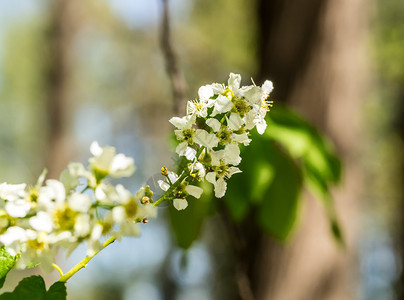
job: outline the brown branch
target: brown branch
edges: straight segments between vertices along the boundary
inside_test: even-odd
[[[166,71],[170,79],[171,83],[174,100],[174,112],[179,115],[183,114],[183,109],[185,105],[187,99],[186,95],[187,89],[185,80],[180,68],[178,64],[177,58],[171,43],[170,36],[170,20],[169,13],[168,0],[161,0],[163,5],[163,13],[161,25],[161,30],[160,43],[162,51],[164,56],[166,67]]]

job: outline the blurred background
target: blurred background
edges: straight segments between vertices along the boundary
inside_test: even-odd
[[[0,1],[0,179],[10,183],[35,182],[44,166],[49,169],[49,178],[57,178],[69,161],[87,162],[92,140],[117,147],[118,151],[135,158],[137,170],[134,176],[122,182],[133,192],[146,182],[151,183],[163,164],[173,168],[176,160],[171,148],[169,117],[185,114],[185,107],[178,104],[184,98],[195,99],[199,85],[226,81],[230,72],[241,73],[245,85],[250,84],[250,76],[259,85],[267,78],[273,81],[275,106],[287,106],[314,125],[332,141],[343,165],[340,184],[332,190],[336,213],[344,236],[345,246],[340,247],[330,233],[327,216],[322,205],[304,187],[294,208],[293,218],[285,236],[268,235],[253,226],[256,215],[252,211],[234,226],[222,210],[207,205],[197,211],[207,211],[188,241],[177,237],[179,230],[167,204],[159,209],[160,217],[142,226],[142,236],[111,245],[68,282],[68,299],[157,299],[352,299],[375,300],[404,299],[403,261],[404,257],[404,144],[404,2],[397,0],[289,0],[166,0],[41,0]],[[84,244],[67,259],[61,252],[58,263],[66,271],[85,256]],[[14,270],[9,274],[4,290],[11,290],[25,273]],[[169,18],[163,23],[164,3],[169,5]],[[47,276],[47,286],[58,278],[55,272]],[[291,182],[283,180],[282,190],[289,190]],[[177,77],[171,82],[167,69]],[[178,226],[188,227],[185,221]]]

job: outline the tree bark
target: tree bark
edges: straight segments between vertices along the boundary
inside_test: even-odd
[[[69,92],[69,83],[71,75],[70,60],[70,53],[72,41],[78,25],[76,15],[74,10],[76,1],[72,0],[59,0],[50,2],[50,20],[48,32],[49,40],[49,65],[47,94],[48,122],[48,144],[46,156],[46,166],[48,169],[48,177],[52,178],[56,178],[65,167],[71,155],[70,150],[68,136],[68,129],[70,117],[72,109]]]
[[[275,90],[272,98],[277,102],[287,103],[299,110],[330,136],[336,144],[345,166],[343,183],[335,192],[335,202],[347,243],[347,249],[342,251],[332,239],[323,208],[308,195],[303,199],[306,203],[303,212],[302,223],[291,243],[284,246],[264,238],[264,243],[252,245],[255,249],[260,248],[262,255],[256,258],[253,270],[250,274],[250,281],[255,282],[254,291],[257,299],[355,299],[354,287],[356,274],[356,236],[361,183],[361,176],[356,145],[360,145],[361,136],[359,131],[360,113],[366,79],[364,42],[367,12],[365,0],[330,0],[326,1],[314,0],[269,1],[260,0],[257,11],[260,29],[260,42],[259,53],[260,65],[259,76],[262,80],[268,78],[274,82]]]

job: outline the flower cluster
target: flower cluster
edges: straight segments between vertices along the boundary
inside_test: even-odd
[[[255,127],[260,135],[264,132],[267,125],[264,117],[272,105],[268,98],[273,86],[270,81],[265,81],[262,87],[254,85],[240,87],[241,75],[231,73],[227,85],[215,83],[201,87],[198,92],[199,98],[188,102],[186,117],[173,117],[169,122],[176,127],[175,134],[179,143],[176,149],[177,154],[187,159],[187,167],[178,174],[169,171],[163,166],[162,174],[166,176],[165,180],[159,180],[160,188],[166,192],[166,199],[172,199],[175,207],[180,210],[187,207],[187,196],[200,197],[202,189],[192,183],[205,179],[214,185],[215,196],[219,198],[224,196],[227,186],[226,181],[234,174],[242,171],[237,167],[241,161],[239,143],[246,146],[250,144],[249,131]]]
[[[17,267],[23,268],[41,263],[43,270],[51,270],[55,255],[60,247],[66,248],[70,252],[82,242],[87,241],[89,255],[101,249],[103,236],[113,236],[119,239],[123,236],[137,236],[140,232],[138,223],[147,221],[147,217],[155,217],[156,209],[152,203],[152,192],[148,186],[142,188],[135,194],[131,193],[121,185],[113,185],[107,182],[109,177],[118,178],[131,176],[135,169],[133,159],[121,154],[116,154],[114,147],[100,147],[97,142],[93,142],[90,149],[93,156],[89,160],[89,165],[87,169],[80,163],[72,163],[62,173],[59,180],[50,179],[45,181],[45,171],[40,177],[35,186],[29,187],[25,184],[13,184],[1,183],[0,188],[0,240],[10,254],[19,256]]]
[[[159,186],[165,193],[154,202],[152,198],[153,194],[148,185],[133,194],[120,184],[114,185],[109,182],[109,178],[118,178],[131,176],[135,170],[133,159],[117,153],[113,147],[100,147],[97,142],[92,143],[90,149],[92,156],[86,169],[82,163],[72,163],[62,173],[59,180],[51,179],[45,181],[46,171],[40,176],[35,186],[28,186],[24,184],[0,184],[0,243],[4,245],[10,254],[18,256],[17,267],[23,268],[41,263],[43,270],[50,270],[58,249],[62,247],[71,252],[82,242],[88,242],[87,256],[91,257],[104,247],[101,240],[109,236],[109,240],[119,239],[123,236],[137,236],[140,232],[138,224],[156,216],[156,206],[167,200],[172,200],[175,208],[181,210],[187,208],[187,196],[199,198],[203,192],[197,182],[205,179],[214,185],[215,196],[219,198],[224,196],[227,186],[227,181],[233,174],[241,172],[238,166],[241,161],[239,144],[247,145],[251,142],[249,131],[255,127],[261,135],[266,129],[265,115],[273,104],[267,99],[273,87],[271,82],[267,81],[260,87],[253,85],[240,87],[241,76],[231,73],[227,85],[215,83],[201,87],[198,92],[199,98],[188,102],[186,116],[173,118],[169,121],[176,127],[175,134],[179,142],[176,151],[184,162],[178,172],[169,171],[166,167],[162,167],[161,173],[166,179],[158,181]]]

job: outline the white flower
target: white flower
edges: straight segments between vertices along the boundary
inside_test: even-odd
[[[90,166],[93,171],[97,181],[99,181],[106,176],[109,175],[116,178],[123,177],[129,177],[134,173],[135,169],[134,162],[133,158],[127,157],[123,154],[116,154],[116,151],[114,147],[100,147],[97,141],[91,144],[90,151],[94,156],[89,159]]]
[[[9,227],[5,233],[1,235],[0,236],[0,242],[6,246],[7,250],[10,254],[14,256],[20,251],[21,247],[21,246],[27,239],[26,231],[22,228],[17,226],[12,226],[14,227]]]
[[[163,180],[158,180],[158,184],[160,188],[164,191],[167,191],[169,189],[170,185],[170,184],[167,179]],[[167,175],[170,181],[174,184],[177,180],[180,177],[175,173],[170,171]]]
[[[80,183],[79,178],[82,177],[87,179],[88,183],[88,185],[92,187],[96,186],[96,180],[95,176],[84,168],[83,164],[79,163],[70,163],[67,169],[66,169],[61,173],[60,180],[64,185],[67,192],[71,192],[70,191],[75,189]]]
[[[196,173],[199,178],[204,178],[205,176],[205,167],[199,162],[195,162],[189,166],[189,171],[191,174],[195,174]]]
[[[41,187],[40,190],[38,199],[38,203],[44,207],[48,210],[52,210],[55,207],[59,206],[64,203],[66,197],[66,193],[64,185],[60,182],[56,180],[52,179],[50,179],[46,181],[46,186]]]
[[[26,184],[11,184],[4,183],[0,184],[0,198],[9,201],[13,201],[19,199],[24,198],[26,194],[25,190],[26,186]]]
[[[233,174],[242,172],[241,171],[241,170],[236,167],[230,167],[226,165],[222,164],[214,168],[215,172],[210,172],[206,174],[206,180],[214,185],[215,197],[219,198],[223,197],[226,191],[227,187],[227,185],[226,180],[230,178]]]
[[[25,190],[27,184],[12,184],[2,183],[0,186],[0,198],[6,200],[5,209],[10,216],[15,217],[25,217],[31,208],[31,204],[26,199],[27,194]]]
[[[120,200],[117,198],[119,198],[116,191],[116,187],[112,185],[101,182],[95,189],[94,195],[96,200],[101,202],[105,204],[113,204],[114,202]]]
[[[195,115],[199,117],[206,118],[207,114],[208,114],[207,110],[210,104],[209,103],[207,100],[201,100],[192,100],[187,102],[187,115]]]

